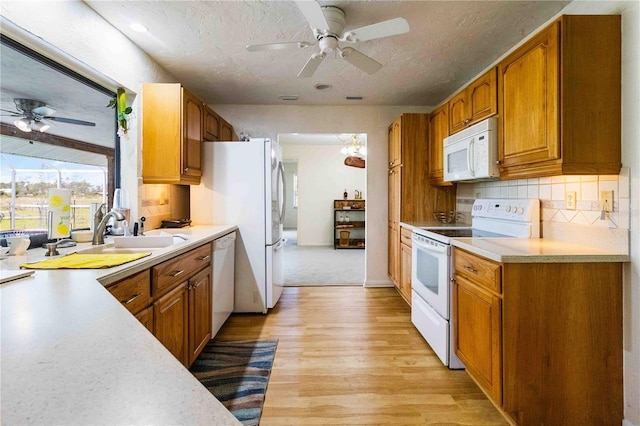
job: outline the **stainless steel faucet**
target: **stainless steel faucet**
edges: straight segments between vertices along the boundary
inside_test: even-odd
[[[92,245],[100,245],[104,244],[104,235],[107,224],[110,218],[114,218],[117,220],[124,220],[125,216],[121,213],[117,211],[113,210],[102,216],[102,209],[105,204],[103,203],[97,210],[94,216],[94,228],[92,241]]]

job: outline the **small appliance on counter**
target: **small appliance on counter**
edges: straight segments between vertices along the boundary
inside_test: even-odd
[[[180,228],[187,227],[191,225],[191,220],[189,219],[169,219],[167,220],[162,220],[161,223],[161,228]]]

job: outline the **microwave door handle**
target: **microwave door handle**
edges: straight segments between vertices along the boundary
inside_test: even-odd
[[[474,162],[474,158],[473,152],[474,150],[475,138],[471,138],[471,139],[468,146],[467,164],[467,168],[472,176],[475,176],[475,171],[473,166]]]

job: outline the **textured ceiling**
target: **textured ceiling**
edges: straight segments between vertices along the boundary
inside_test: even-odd
[[[251,53],[244,48],[248,44],[295,41],[315,42],[312,32],[296,4],[290,1],[102,1],[87,0],[87,4],[128,37],[208,104],[277,104],[286,102],[278,99],[278,95],[299,95],[298,105],[436,105],[479,73],[522,39],[560,11],[569,1],[321,1],[321,5],[333,5],[342,8],[346,15],[346,31],[397,17],[408,19],[410,33],[358,43],[354,47],[383,64],[383,68],[374,75],[368,75],[343,60],[329,54],[312,78],[300,79],[296,77],[310,55],[318,49],[316,45],[301,49]],[[136,33],[128,27],[135,21],[150,29],[145,33]],[[313,87],[317,83],[331,84],[333,89],[320,92]],[[363,96],[363,101],[346,101],[345,96]]]

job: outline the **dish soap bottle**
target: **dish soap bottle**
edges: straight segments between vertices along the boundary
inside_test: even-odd
[[[348,199],[348,194],[346,188],[343,194],[343,199],[346,200]]]

